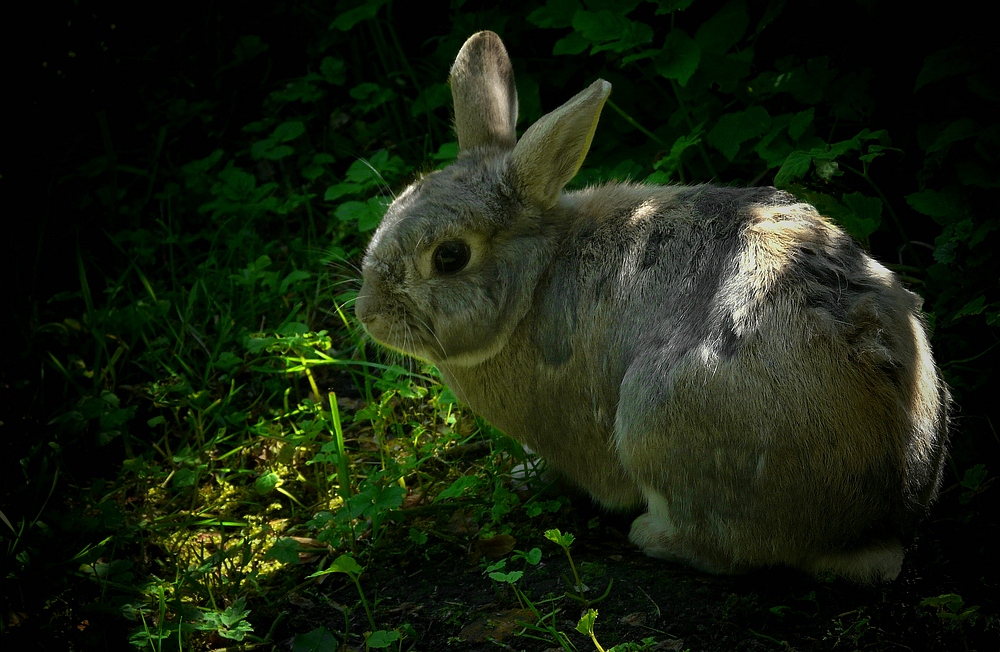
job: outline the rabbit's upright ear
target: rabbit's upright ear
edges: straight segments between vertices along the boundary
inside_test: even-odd
[[[498,35],[489,31],[481,31],[470,37],[462,47],[452,67],[449,79],[453,97],[457,135],[460,150],[465,151],[475,148],[496,148],[508,150],[514,147],[516,139],[515,128],[518,112],[517,97],[512,66],[505,48]]]
[[[611,84],[603,80],[597,80],[562,106],[541,118],[527,130],[515,147],[512,157],[512,168],[519,190],[530,199],[545,208],[555,205],[563,188],[575,175],[581,166],[590,146],[602,108],[611,92]]]

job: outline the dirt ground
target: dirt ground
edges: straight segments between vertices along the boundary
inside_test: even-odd
[[[603,648],[653,637],[657,644],[635,649],[708,651],[821,650],[925,650],[994,652],[1000,649],[1000,622],[997,617],[996,572],[982,561],[989,558],[987,541],[995,540],[995,525],[958,524],[944,520],[927,522],[908,554],[900,577],[891,584],[863,588],[837,580],[820,580],[786,569],[768,569],[737,577],[713,576],[645,556],[627,542],[628,517],[593,512],[589,506],[562,516],[554,526],[577,533],[571,554],[594,601],[612,584],[607,596],[592,606],[599,611],[594,631]],[[402,641],[402,650],[514,650],[537,651],[562,649],[551,636],[529,631],[540,640],[524,636],[521,620],[534,620],[508,586],[495,583],[483,572],[490,556],[501,556],[504,548],[543,550],[539,565],[511,564],[505,569],[525,568],[518,585],[549,624],[566,635],[578,651],[597,649],[589,638],[574,630],[584,605],[568,598],[570,567],[562,550],[541,536],[535,522],[531,530],[502,545],[500,550],[478,549],[471,538],[467,547],[456,541],[429,542],[425,548],[377,568],[369,567],[361,581],[380,628],[408,626],[413,633]],[[348,618],[352,629],[345,649],[364,649],[361,634],[368,626],[355,586],[341,575],[288,596],[283,604],[271,605],[272,613],[286,612],[276,634],[277,649],[292,650],[295,638],[322,625],[340,638]],[[962,610],[979,607],[961,622],[920,603],[943,594],[959,594],[964,601]]]

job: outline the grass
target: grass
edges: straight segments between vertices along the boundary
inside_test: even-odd
[[[407,6],[371,1],[342,6],[325,3],[210,16],[218,32],[178,15],[162,16],[179,36],[175,44],[114,40],[135,21],[60,15],[89,36],[75,41],[73,61],[49,59],[40,85],[40,107],[77,106],[100,80],[135,78],[132,88],[96,112],[40,118],[34,151],[62,156],[41,166],[23,194],[44,198],[33,263],[19,266],[11,284],[26,296],[13,310],[21,337],[10,340],[3,370],[5,447],[1,645],[29,649],[352,649],[483,649],[653,649],[880,649],[899,644],[989,650],[998,630],[994,577],[981,562],[992,555],[996,439],[988,388],[996,357],[995,232],[989,176],[993,124],[976,89],[950,89],[970,115],[931,103],[918,139],[906,124],[870,125],[862,107],[888,101],[846,62],[786,53],[765,29],[732,36],[703,7],[657,19],[653,2],[577,31],[564,3],[547,3],[547,11],[439,7],[447,32],[431,37],[409,34]],[[464,37],[483,26],[502,30],[515,58],[526,123],[567,96],[579,77],[608,76],[617,90],[581,182],[628,177],[658,182],[781,180],[837,218],[863,242],[901,259],[910,284],[926,296],[937,352],[963,409],[946,489],[898,584],[871,592],[790,575],[713,578],[638,556],[625,540],[628,517],[594,512],[585,500],[511,478],[512,469],[534,464],[518,446],[463,407],[431,368],[373,347],[352,317],[360,256],[390,197],[421,171],[445,165],[455,158],[448,113],[447,67]],[[692,37],[635,45],[603,29],[619,25],[627,36],[665,19]],[[567,33],[584,49],[571,57],[552,53]],[[748,95],[731,75],[746,68],[742,81],[780,90]],[[693,53],[689,40],[706,52],[699,61],[666,59]],[[740,25],[740,3],[731,3],[726,24]],[[25,179],[2,172],[9,190]],[[776,70],[799,85],[781,89]],[[150,61],[170,72],[149,76]],[[752,75],[745,58],[757,51]]]

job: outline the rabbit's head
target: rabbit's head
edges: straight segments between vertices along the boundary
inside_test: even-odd
[[[601,79],[531,126],[519,141],[516,137],[517,99],[511,62],[498,35],[481,31],[470,38],[458,54],[450,75],[459,148],[459,159],[448,168],[431,173],[409,186],[390,206],[367,251],[363,263],[364,282],[356,304],[357,315],[374,338],[391,347],[433,362],[463,365],[480,363],[500,350],[529,307],[536,283],[568,223],[560,218],[560,199],[564,185],[575,175],[588,151],[601,109],[610,92],[610,85]]]

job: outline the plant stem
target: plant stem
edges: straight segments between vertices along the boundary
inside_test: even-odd
[[[611,99],[606,100],[606,104],[615,111],[632,126],[652,140],[664,147],[668,147],[667,143],[640,124],[624,111],[616,104]]]
[[[355,584],[368,618],[371,629],[373,632],[377,630],[372,613],[362,589],[358,576],[352,573],[347,573],[350,578],[352,579]]]
[[[351,496],[351,492],[348,459],[345,447],[343,434],[335,392],[329,392],[329,399],[331,410],[331,419],[337,447],[338,463],[339,496],[346,502]]]
[[[572,558],[568,546],[562,545],[569,561],[577,587],[578,592],[585,605],[588,603],[584,594],[583,585]]]

